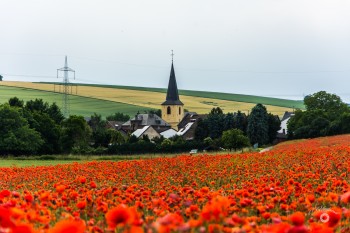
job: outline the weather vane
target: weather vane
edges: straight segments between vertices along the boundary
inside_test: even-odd
[[[171,57],[172,55],[172,61],[173,63],[173,58],[174,54],[172,49],[171,51],[172,51]]]

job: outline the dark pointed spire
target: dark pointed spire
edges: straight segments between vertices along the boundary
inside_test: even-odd
[[[167,93],[166,100],[162,105],[182,105],[184,104],[180,101],[178,91],[175,74],[173,63],[172,61],[170,76]]]

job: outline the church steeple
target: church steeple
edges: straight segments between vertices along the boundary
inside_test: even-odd
[[[170,76],[167,93],[166,100],[162,105],[182,105],[184,104],[180,101],[178,91],[177,85],[174,68],[173,62],[172,61],[171,68]]]
[[[168,87],[166,99],[166,101],[162,103],[162,118],[166,121],[171,124],[174,129],[175,129],[179,128],[177,126],[179,122],[183,119],[184,115],[184,104],[180,101],[179,96],[177,85],[174,68],[173,61],[173,50],[172,53],[172,60],[171,69]]]

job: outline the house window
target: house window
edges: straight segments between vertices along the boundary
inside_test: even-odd
[[[179,107],[179,115],[181,115],[181,107]]]
[[[168,115],[171,114],[171,109],[169,105],[167,108],[167,113]]]

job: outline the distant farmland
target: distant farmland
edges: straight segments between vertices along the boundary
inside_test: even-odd
[[[124,112],[133,115],[139,110],[143,111],[146,109],[156,109],[160,108],[160,104],[165,100],[166,89],[134,87],[109,86],[77,84],[77,94],[73,93],[76,98],[88,97],[91,100],[108,102],[97,107],[103,112],[110,112],[111,103],[117,103],[119,108],[111,112]],[[196,91],[180,91],[181,95],[180,97],[186,109],[200,113],[208,113],[214,107],[221,107],[226,112],[234,112],[240,110],[247,114],[256,103],[262,103],[267,107],[268,111],[281,116],[286,111],[292,111],[293,108],[302,108],[304,107],[301,101],[287,100],[263,97],[231,94]],[[50,83],[11,82],[1,82],[0,85],[7,86],[27,88],[21,90],[26,90],[31,89],[32,91],[41,90],[52,95],[62,95],[54,92],[54,85]],[[92,114],[88,113],[89,109],[84,109],[80,106],[74,106],[72,97],[71,112],[85,112],[81,115]],[[21,92],[17,92],[19,98]],[[128,111],[123,111],[123,107]],[[131,112],[135,109],[138,109],[134,112]],[[60,103],[60,96],[59,101],[55,101]]]
[[[138,112],[138,111],[143,112],[150,109],[145,107],[109,101],[104,100],[85,97],[77,96],[70,96],[70,113],[73,114],[85,116],[91,116],[95,112],[100,114],[104,117],[112,114],[116,112],[122,112],[127,114],[131,116]],[[0,103],[5,103],[12,97],[16,96],[20,99],[25,101],[37,98],[40,98],[47,102],[51,103],[55,102],[61,107],[63,95],[61,94],[52,92],[15,87],[11,87],[5,86],[0,85]]]

